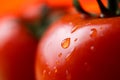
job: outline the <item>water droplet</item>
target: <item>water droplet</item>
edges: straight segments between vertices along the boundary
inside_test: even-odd
[[[58,71],[56,67],[54,67],[54,72],[57,73],[57,71]]]
[[[49,71],[48,73],[50,76],[51,72],[51,71]]]
[[[46,70],[43,70],[43,74],[47,73],[46,72]]]
[[[60,53],[59,52],[58,57],[62,57],[62,53]]]
[[[93,50],[94,50],[94,46],[91,46],[90,49]]]
[[[72,25],[72,22],[68,23],[71,25]]]
[[[58,61],[56,61],[56,64],[59,65],[61,63]]]
[[[76,38],[74,39],[75,43],[78,39]]]
[[[57,69],[55,69],[55,73],[57,73]]]
[[[91,38],[95,38],[97,35],[97,31],[94,27],[93,29],[92,27],[90,35]]]
[[[69,47],[70,43],[70,38],[67,38],[63,40],[61,44],[61,46],[65,49]]]
[[[79,27],[79,25],[77,25],[73,27],[71,33],[75,32]]]
[[[90,66],[87,61],[86,63],[85,61],[84,66],[85,69],[88,73],[91,69]]]
[[[68,71],[67,69],[66,72],[66,78],[67,80],[71,80],[71,75]]]
[[[41,76],[45,77],[46,71],[47,70],[43,70],[43,75]]]
[[[66,74],[68,74],[68,70],[66,70]]]
[[[54,66],[53,69],[56,69],[56,66]]]

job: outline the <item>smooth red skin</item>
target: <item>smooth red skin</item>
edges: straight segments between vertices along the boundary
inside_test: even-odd
[[[89,18],[82,19],[80,15],[72,15],[70,16],[66,16],[57,22],[54,23],[46,32],[40,42],[38,47],[36,59],[36,64],[35,68],[36,72],[36,80],[120,80],[120,22],[120,17],[107,18],[95,19],[87,19]],[[70,38],[70,45],[65,50],[61,45],[62,41],[67,38]],[[77,26],[76,30],[73,31],[71,30]]]
[[[16,19],[11,17],[7,17],[5,18],[0,19],[0,76],[2,76],[2,80],[34,80],[34,58],[36,50],[37,45],[37,41],[33,36],[27,29],[27,28],[24,27],[26,26],[23,26],[17,22],[13,20],[17,20]]]

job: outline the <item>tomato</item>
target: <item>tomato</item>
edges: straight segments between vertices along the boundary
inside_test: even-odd
[[[70,15],[65,16],[51,25],[45,33],[40,41],[37,51],[36,60],[35,70],[36,72],[36,80],[120,80],[120,30],[120,16],[113,17],[114,12],[110,13],[105,13],[108,11],[104,11],[106,12],[102,14],[108,14],[103,17],[107,18],[94,17],[90,16],[91,17],[85,17],[80,14],[76,14]],[[110,16],[108,17],[105,16]]]
[[[11,17],[12,16],[8,17],[1,17],[0,20],[0,80],[2,77],[2,80],[34,80],[34,58],[37,45],[37,41],[29,31],[26,27],[18,22],[17,21],[15,17]]]
[[[50,79],[57,80],[106,80],[116,80],[120,79],[120,74],[119,76],[120,71],[119,66],[120,68],[120,58],[119,60],[120,54],[120,34],[120,29],[119,25],[120,17],[114,18],[91,20],[83,21],[79,20],[80,16],[73,16],[64,18],[57,23],[54,24],[46,33],[42,39],[39,45],[37,55],[36,70],[36,74],[37,80],[52,80]]]

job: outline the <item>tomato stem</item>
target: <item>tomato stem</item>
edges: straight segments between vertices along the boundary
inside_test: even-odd
[[[79,1],[80,0],[73,0],[73,4],[77,11],[88,16],[96,16],[93,14],[91,14],[84,10],[81,5]]]
[[[78,11],[84,14],[89,15],[91,15],[83,9],[78,0],[73,0],[73,4]]]
[[[104,6],[101,0],[97,0],[99,7],[101,11],[100,17],[105,17],[109,15],[110,14],[108,9]]]
[[[116,12],[118,8],[117,0],[108,0],[108,9],[109,9],[111,13],[116,14]]]
[[[100,17],[103,18],[108,17],[112,17],[120,15],[120,11],[118,7],[118,3],[120,0],[119,1],[117,0],[108,0],[108,8],[106,8],[103,4],[101,0],[97,0],[99,7],[101,11]],[[97,15],[94,15],[90,13],[89,13],[83,9],[81,5],[80,4],[79,0],[73,0],[73,4],[77,11],[79,11],[79,12],[88,16],[91,16],[92,17]]]
[[[108,17],[112,17],[117,16],[118,5],[117,0],[108,0],[108,8],[106,8],[103,4],[101,0],[97,0],[99,6],[101,11],[101,15],[100,16],[101,18]]]

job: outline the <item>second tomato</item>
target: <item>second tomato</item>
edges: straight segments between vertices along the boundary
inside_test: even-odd
[[[23,25],[16,21],[16,18],[12,17],[3,17],[1,18],[0,19],[0,79],[3,80],[34,80],[34,57],[37,44],[37,41],[31,34]]]

